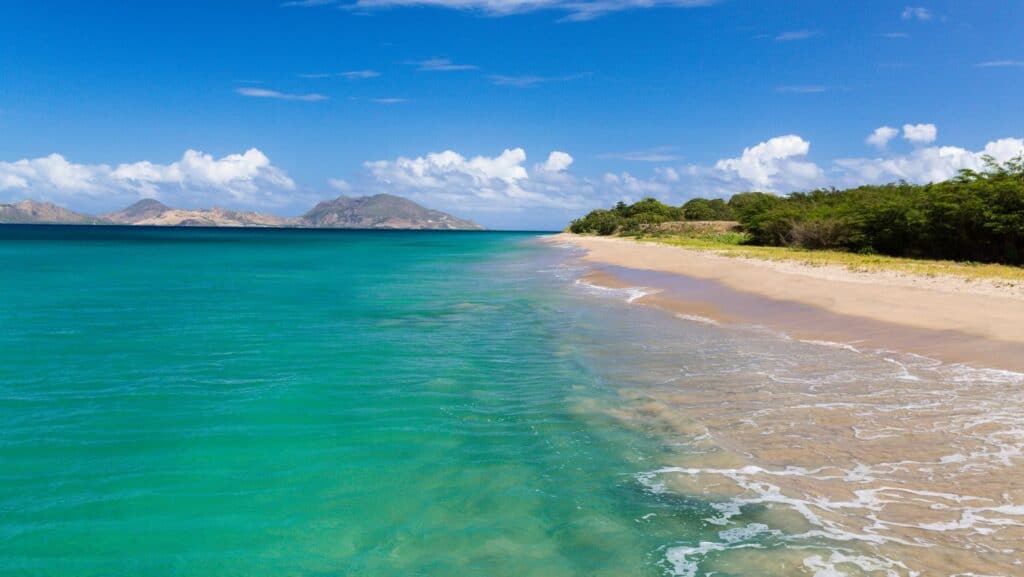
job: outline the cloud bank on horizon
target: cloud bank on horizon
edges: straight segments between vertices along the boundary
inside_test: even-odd
[[[510,148],[494,156],[480,155],[469,157],[452,150],[426,153],[420,156],[366,161],[353,181],[334,177],[325,184],[333,191],[318,194],[300,190],[294,181],[257,148],[219,158],[194,150],[187,150],[179,160],[166,164],[140,161],[115,165],[72,163],[59,154],[0,163],[0,200],[28,198],[66,203],[72,208],[113,207],[148,196],[183,206],[223,205],[238,208],[274,209],[330,194],[362,194],[389,193],[405,196],[437,208],[473,215],[524,211],[554,209],[566,213],[652,196],[676,204],[696,196],[725,197],[738,192],[755,190],[780,194],[830,186],[842,187],[903,181],[918,183],[938,182],[956,176],[961,169],[983,170],[988,157],[1000,163],[1024,155],[1024,138],[1008,137],[990,141],[978,151],[956,146],[934,146],[939,131],[934,124],[907,124],[900,129],[882,125],[864,139],[883,155],[833,159],[821,165],[809,159],[811,142],[795,134],[777,136],[743,149],[736,157],[723,158],[709,165],[674,163],[671,155],[627,153],[631,158],[664,160],[647,175],[639,176],[627,171],[584,175],[573,173],[574,157],[566,151],[551,151],[539,162],[531,164],[523,147]],[[890,143],[901,135],[911,149],[899,154],[885,154]]]
[[[231,154],[218,158],[196,150],[186,150],[179,160],[166,164],[140,161],[113,166],[105,164],[77,164],[56,153],[41,157],[8,162],[0,161],[0,198],[40,200],[65,203],[72,208],[111,208],[146,197],[166,199],[184,206],[219,204],[240,207],[275,207],[286,203],[288,193],[296,189],[295,182],[281,169],[271,164],[269,158],[258,149],[253,148],[241,153]]]

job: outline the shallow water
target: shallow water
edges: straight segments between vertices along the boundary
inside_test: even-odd
[[[566,249],[539,244],[530,234],[20,227],[0,227],[0,262],[6,263],[0,310],[0,567],[14,575],[611,575],[1009,575],[1021,573],[1023,404],[1021,375],[938,364],[913,356],[795,341],[766,331],[678,319],[636,303],[637,289],[599,289],[577,282],[586,272]]]

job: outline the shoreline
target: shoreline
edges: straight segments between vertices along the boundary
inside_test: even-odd
[[[1024,287],[994,282],[937,276],[853,271],[839,267],[817,267],[794,262],[731,257],[695,249],[610,237],[590,237],[563,233],[547,238],[550,243],[568,243],[587,251],[580,259],[596,268],[583,280],[593,285],[619,288],[642,286],[654,290],[635,300],[687,319],[725,324],[760,325],[800,340],[821,341],[924,355],[945,362],[1024,372]]]

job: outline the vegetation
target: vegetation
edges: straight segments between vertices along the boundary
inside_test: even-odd
[[[620,202],[614,209],[594,211],[572,223],[570,229],[574,233],[663,235],[672,228],[665,224],[681,221],[738,220],[737,230],[711,239],[692,234],[680,235],[690,243],[799,248],[811,251],[824,250],[897,257],[923,258],[1024,265],[1024,156],[1000,165],[988,158],[986,171],[963,170],[956,178],[941,183],[916,185],[903,182],[878,186],[863,186],[846,190],[824,189],[782,197],[760,192],[739,193],[726,202],[719,199],[693,199],[677,209],[650,198],[629,206]]]
[[[712,199],[694,198],[687,202],[682,207],[683,213],[686,220],[703,221],[726,221],[733,220],[733,211],[725,201],[721,199]]]

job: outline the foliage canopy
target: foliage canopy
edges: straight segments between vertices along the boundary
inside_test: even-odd
[[[569,230],[576,233],[611,234],[637,232],[665,222],[685,220],[737,220],[752,244],[838,250],[901,256],[1015,264],[1024,264],[1024,156],[1000,164],[987,157],[984,171],[962,170],[957,177],[943,182],[921,185],[901,182],[883,185],[862,186],[845,190],[827,189],[793,193],[784,197],[761,192],[745,192],[734,195],[729,200],[694,198],[681,207],[672,207],[650,197],[631,205],[620,202],[610,210],[596,210],[572,223]]]

